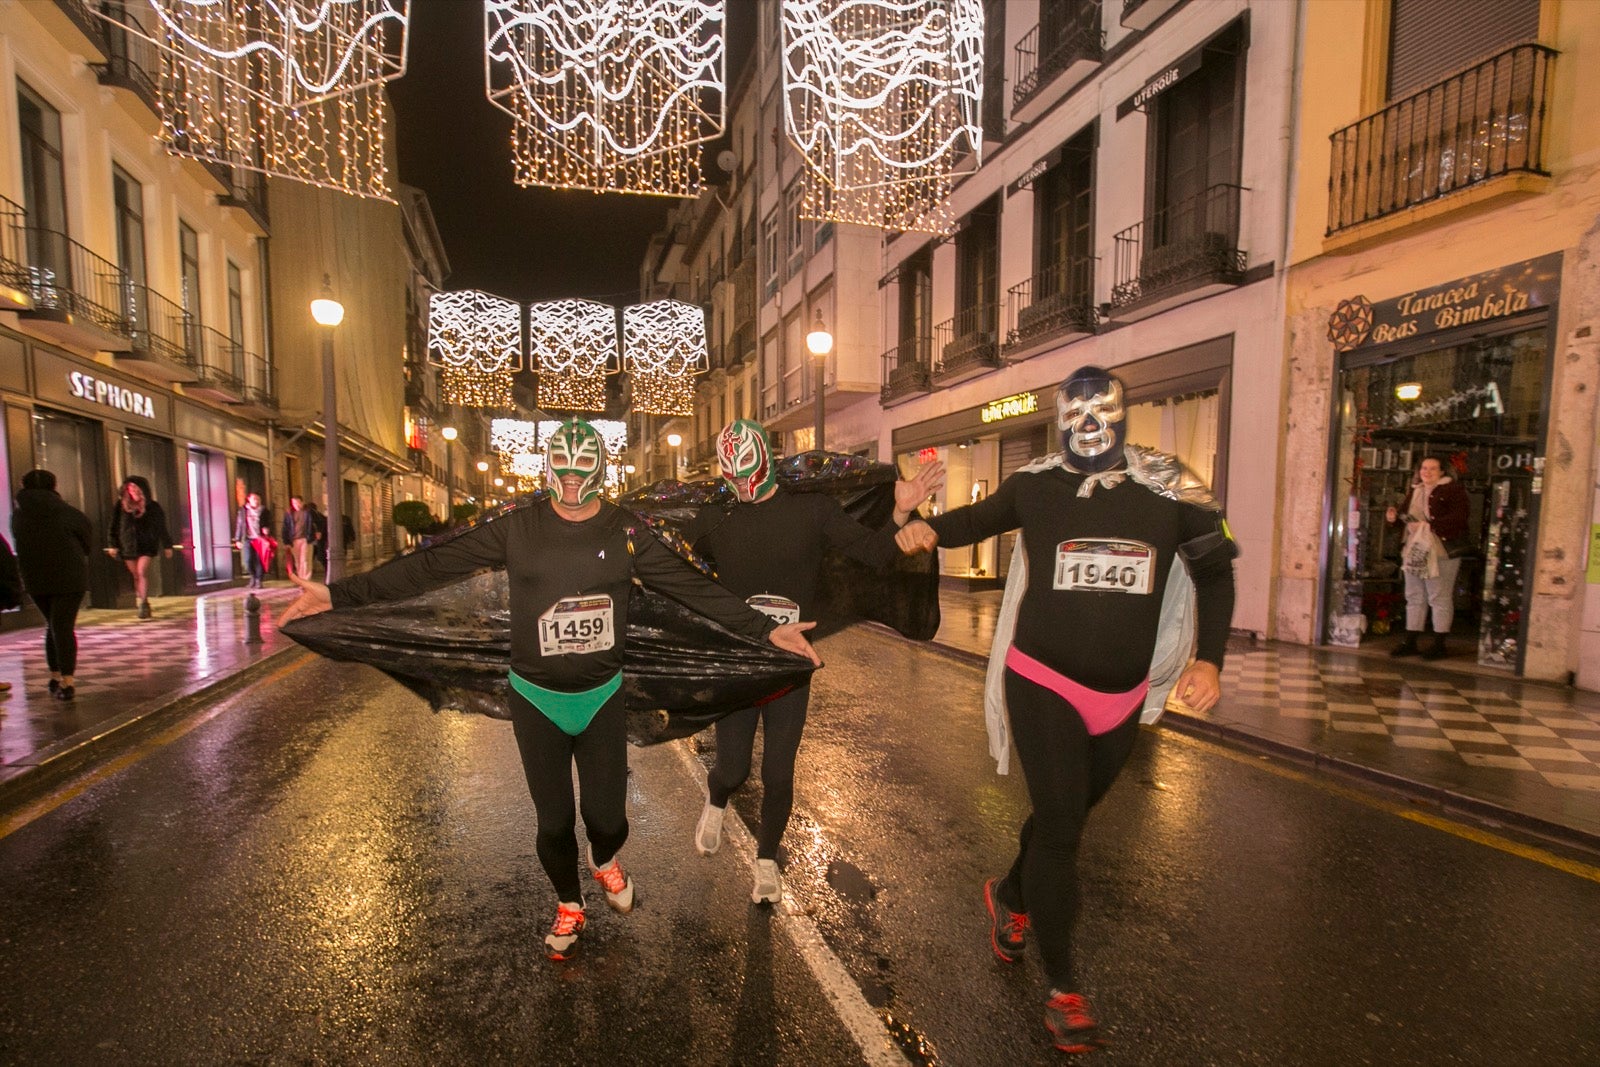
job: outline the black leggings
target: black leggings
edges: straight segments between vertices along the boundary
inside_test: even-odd
[[[1090,809],[1104,796],[1125,763],[1138,736],[1139,716],[1136,711],[1109,732],[1091,737],[1077,711],[1059,695],[1006,670],[1005,691],[1011,729],[1026,781],[1033,810],[1021,829],[1018,855],[1009,873],[999,885],[997,895],[1008,909],[1027,913],[1043,956],[1045,972],[1053,987],[1062,992],[1077,992],[1071,939],[1079,905],[1077,855],[1083,827]]]
[[[84,592],[56,594],[33,594],[33,601],[46,619],[45,649],[48,668],[52,674],[75,675],[78,648],[75,632],[75,623]]]
[[[586,833],[596,865],[603,866],[615,856],[629,836],[626,809],[626,719],[621,688],[601,708],[586,729],[575,738],[561,730],[516,691],[510,694],[513,727],[537,819],[536,849],[539,859],[561,902],[573,903],[582,901],[572,771],[574,760],[577,766],[581,807]]]
[[[732,794],[746,781],[751,769],[755,733],[758,721],[763,724],[762,799],[757,854],[758,858],[775,860],[793,805],[795,761],[805,723],[809,698],[809,684],[805,684],[762,706],[736,712],[716,722],[716,762],[707,778],[710,803],[724,808]]]

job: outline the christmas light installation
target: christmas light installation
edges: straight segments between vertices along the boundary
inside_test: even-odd
[[[583,300],[561,300],[530,305],[528,319],[529,357],[530,368],[538,372],[537,405],[543,409],[563,411],[600,411],[605,409],[605,379],[617,349],[616,310],[611,306]]]
[[[158,89],[164,144],[176,154],[368,197],[390,199],[384,141],[387,110],[382,84],[404,73],[409,21],[409,0],[146,0],[98,7],[102,18],[155,45],[161,60]]]
[[[490,101],[513,117],[514,178],[517,184],[693,197],[699,190],[698,146],[724,132],[725,92],[724,0],[484,0],[486,91]]]
[[[626,422],[618,420],[596,419],[585,420],[601,436],[608,455],[614,457],[620,455],[627,447],[628,435]],[[541,448],[548,439],[563,423],[556,420],[539,420],[538,425],[538,440]]]
[[[431,358],[442,366],[441,389],[445,402],[479,407],[508,408],[512,406],[512,374],[522,367],[522,305],[474,289],[434,293],[429,302],[428,350]]]
[[[781,27],[786,134],[805,158],[802,217],[876,226],[897,231],[949,232],[954,222],[946,204],[955,176],[975,170],[980,160],[983,57],[983,0],[782,0]]]
[[[663,300],[623,308],[623,367],[631,376],[633,410],[644,414],[690,416],[694,414],[694,374],[705,368],[707,360],[705,317],[702,307],[677,301]]]

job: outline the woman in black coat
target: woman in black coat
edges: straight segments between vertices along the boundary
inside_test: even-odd
[[[149,560],[159,553],[168,558],[172,556],[173,540],[168,529],[163,509],[153,498],[149,482],[141,476],[131,475],[124,479],[113,514],[106,551],[111,557],[123,559],[133,580],[138,608],[138,617],[144,619],[152,617],[147,595]]]
[[[50,674],[49,690],[59,699],[71,700],[75,694],[74,682],[77,654],[75,620],[87,587],[87,559],[93,540],[90,522],[84,514],[63,501],[56,491],[56,477],[51,471],[36,469],[24,475],[11,522],[23,585],[46,619],[45,653]]]

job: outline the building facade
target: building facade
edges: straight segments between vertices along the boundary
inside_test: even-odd
[[[1600,126],[1591,103],[1600,98],[1595,51],[1600,35],[1600,7],[1583,1],[1505,0],[1493,5],[1453,5],[1434,0],[1368,0],[1352,5],[1305,4],[1287,315],[1285,437],[1272,633],[1289,641],[1382,648],[1404,619],[1397,532],[1383,521],[1423,455],[1435,455],[1470,494],[1470,545],[1456,589],[1456,659],[1522,676],[1600,688],[1600,575],[1596,569],[1596,397],[1600,390],[1600,270]]]

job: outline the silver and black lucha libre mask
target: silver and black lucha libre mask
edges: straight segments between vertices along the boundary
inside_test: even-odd
[[[1124,451],[1126,414],[1121,381],[1103,368],[1090,366],[1079,369],[1062,382],[1057,394],[1058,424],[1062,435],[1065,462],[1070,469],[1083,473],[1101,473],[1122,466],[1125,461]]]

